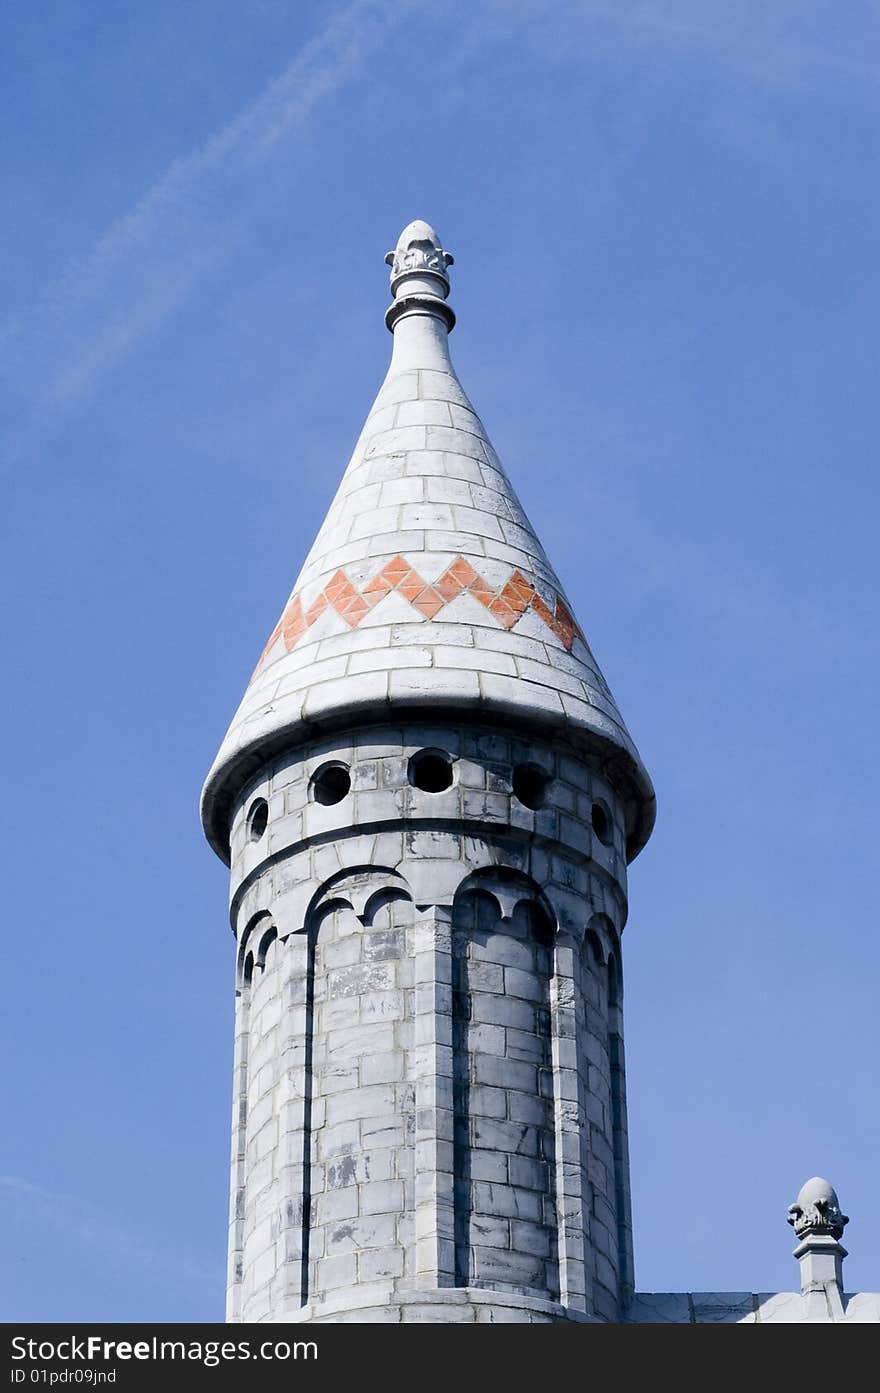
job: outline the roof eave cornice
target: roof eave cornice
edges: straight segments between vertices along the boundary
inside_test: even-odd
[[[585,719],[511,701],[495,700],[489,707],[481,697],[438,699],[437,694],[414,694],[381,707],[372,696],[349,701],[325,712],[298,716],[253,739],[218,762],[210,772],[201,795],[201,819],[208,842],[226,865],[230,863],[229,833],[234,804],[254,781],[262,777],[272,761],[334,731],[346,733],[378,724],[423,719],[429,710],[432,722],[445,720],[483,725],[488,723],[524,733],[565,738],[598,763],[599,769],[617,791],[625,812],[627,863],[635,859],[651,835],[656,815],[656,798],[651,780],[637,752],[591,726]]]

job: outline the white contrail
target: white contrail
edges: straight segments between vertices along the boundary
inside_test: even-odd
[[[408,4],[355,0],[330,21],[247,108],[196,151],[174,161],[131,211],[112,225],[83,260],[75,263],[20,323],[7,326],[0,342],[0,370],[14,388],[41,411],[72,405],[90,395],[102,377],[166,320],[204,276],[228,258],[241,240],[254,214],[257,179],[249,199],[249,180],[279,146],[302,132],[315,107],[357,74],[381,38],[408,8]]]
[[[265,203],[264,164],[277,149],[303,133],[316,106],[356,77],[384,37],[408,15],[420,16],[420,0],[354,0],[341,9],[249,106],[200,148],[174,162],[131,211],[116,222],[19,321],[0,330],[0,373],[40,421],[88,397],[104,377],[184,302],[196,285],[231,256]],[[820,47],[789,0],[768,11],[762,0],[747,0],[733,11],[721,0],[469,0],[466,6],[451,0],[446,9],[428,12],[431,23],[449,29],[443,59],[449,71],[476,45],[491,54],[499,42],[515,38],[543,64],[569,60],[579,50],[626,62],[633,44],[663,44],[679,55],[697,53],[735,70],[741,78],[783,85],[845,75],[851,83],[871,72],[870,57],[856,54],[852,42]]]

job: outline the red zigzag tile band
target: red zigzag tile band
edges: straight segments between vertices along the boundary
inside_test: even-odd
[[[495,591],[464,557],[458,556],[433,585],[428,585],[402,556],[396,555],[359,592],[342,569],[338,570],[305,612],[299,594],[292,597],[268,641],[257,665],[257,672],[279,636],[283,636],[286,649],[289,653],[325,610],[332,606],[351,628],[357,627],[365,614],[393,589],[405,598],[426,618],[434,618],[445,605],[458,595],[467,592],[480,601],[505,629],[511,629],[528,607],[533,610],[570,651],[576,635],[586,642],[580,629],[561,597],[557,594],[552,611],[528,579],[515,568],[503,587]]]

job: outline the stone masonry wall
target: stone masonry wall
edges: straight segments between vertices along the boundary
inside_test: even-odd
[[[472,892],[459,897],[453,919],[453,1045],[456,1247],[456,1284],[514,1291],[553,1301],[559,1298],[558,1231],[555,1196],[555,1129],[549,989],[552,970],[552,925],[538,905],[519,903],[508,921],[500,922],[496,903],[488,894]]]
[[[397,1319],[429,1319],[432,1300],[445,1311],[433,1319],[618,1319],[631,1277],[619,997],[619,937],[626,915],[623,826],[615,790],[571,746],[486,730],[414,723],[327,738],[268,767],[239,800],[232,829],[232,918],[238,945],[228,1318],[248,1320]]]

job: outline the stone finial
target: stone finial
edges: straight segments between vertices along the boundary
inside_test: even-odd
[[[429,224],[421,220],[415,220],[406,226],[401,233],[395,249],[386,254],[385,261],[391,268],[391,289],[396,298],[401,277],[415,274],[422,275],[426,273],[437,276],[443,281],[445,288],[444,294],[448,293],[449,283],[447,268],[454,263],[453,255],[442,248],[438,235]]]
[[[788,1221],[793,1227],[797,1238],[802,1240],[811,1235],[827,1235],[838,1241],[842,1236],[843,1230],[849,1219],[842,1213],[836,1192],[829,1182],[820,1177],[812,1177],[802,1186],[795,1203],[789,1207]]]
[[[847,1254],[839,1240],[849,1219],[841,1211],[837,1195],[830,1183],[819,1177],[813,1177],[803,1185],[794,1204],[789,1207],[788,1219],[799,1241],[794,1254],[800,1265],[801,1291],[807,1303],[807,1319],[836,1321],[844,1319],[842,1263]]]
[[[417,220],[410,223],[401,234],[395,249],[387,253],[385,260],[391,267],[390,283],[393,301],[386,311],[385,322],[391,332],[401,319],[419,315],[424,322],[425,316],[444,323],[447,332],[455,325],[455,313],[446,302],[450,287],[447,267],[453,263],[453,256],[443,249],[436,231],[424,221]]]

